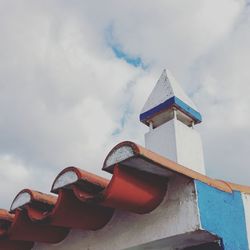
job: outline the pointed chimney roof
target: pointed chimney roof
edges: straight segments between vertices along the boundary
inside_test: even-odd
[[[164,69],[157,83],[146,102],[141,112],[140,117],[140,121],[148,125],[148,121],[158,114],[171,108],[174,107],[184,113],[192,119],[194,120],[195,124],[201,122],[202,118],[195,105],[192,101],[186,94],[179,84],[175,79],[169,70]]]

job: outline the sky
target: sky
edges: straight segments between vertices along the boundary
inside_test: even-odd
[[[103,1],[83,0],[48,0],[38,1],[0,0],[0,181],[0,207],[8,209],[15,196],[21,189],[26,188],[49,192],[54,178],[66,166],[78,166],[88,171],[110,178],[110,176],[101,171],[103,160],[112,147],[123,140],[130,140],[144,145],[144,134],[148,131],[147,127],[139,122],[139,113],[164,68],[169,69],[195,103],[203,117],[203,123],[196,126],[202,137],[207,174],[215,178],[228,180],[244,184],[250,184],[250,118],[248,114],[250,107],[250,3],[242,0],[186,0],[160,0],[156,1],[142,0],[131,1],[109,0]]]

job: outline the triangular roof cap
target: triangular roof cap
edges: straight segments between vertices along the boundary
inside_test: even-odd
[[[148,121],[153,117],[162,112],[173,107],[181,111],[194,120],[195,123],[199,123],[202,119],[200,114],[197,108],[190,98],[187,95],[179,84],[173,76],[169,70],[164,69],[160,77],[142,109],[140,116],[140,121],[148,125]]]

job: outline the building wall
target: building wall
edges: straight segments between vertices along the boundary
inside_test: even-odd
[[[200,224],[197,205],[197,199],[195,190],[194,181],[188,178],[177,175],[170,180],[167,193],[165,198],[158,208],[147,214],[141,215],[117,210],[109,223],[102,229],[95,231],[72,230],[66,239],[62,242],[56,245],[46,244],[41,244],[37,243],[34,248],[36,250],[72,250],[80,250],[84,249],[93,250],[116,250],[129,248],[151,242],[164,239],[164,244],[168,244],[170,247],[181,243],[181,237],[177,237],[174,241],[173,236],[181,235],[195,231],[200,228]],[[150,250],[155,248],[146,248]]]
[[[175,123],[173,119],[171,120],[152,130],[151,130],[145,134],[145,147],[150,150],[159,154],[173,161],[177,162],[177,149],[176,140],[175,127]]]
[[[246,194],[242,193],[242,197],[244,208],[245,219],[246,225],[246,232],[248,240],[248,249],[250,249],[250,195],[248,194]]]
[[[247,224],[249,230],[249,197],[245,195],[245,200],[243,194],[238,191],[234,191],[231,193],[221,191],[206,184],[199,181],[195,181],[198,199],[198,204],[201,222],[201,227],[205,230],[216,235],[222,239],[224,250],[248,250],[249,248],[248,242],[247,231]],[[247,215],[245,217],[245,210]]]
[[[190,168],[200,173],[205,174],[204,158],[203,153],[203,148],[200,134],[194,129],[191,128],[187,126],[183,123],[176,119],[175,124],[175,130],[177,154],[177,162],[182,165]]]

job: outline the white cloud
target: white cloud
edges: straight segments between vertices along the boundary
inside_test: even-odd
[[[203,136],[208,173],[221,178],[227,178],[247,183],[250,177],[247,167],[250,163],[247,157],[250,145],[247,139],[250,133],[248,111],[250,99],[248,95],[250,77],[248,68],[250,47],[249,21],[249,13],[244,1],[229,0],[217,1],[161,1],[155,2],[142,0],[134,2],[108,1],[103,4],[92,1],[29,1],[25,2],[0,0],[0,55],[0,133],[1,177],[6,179],[0,184],[3,207],[13,198],[13,193],[26,186],[48,192],[55,176],[61,169],[69,165],[77,165],[87,170],[102,174],[101,169],[102,162],[108,151],[117,142],[128,139],[143,143],[143,136],[147,128],[138,121],[139,112],[164,67],[169,67],[186,90],[192,95],[204,117],[204,124],[199,128]],[[139,56],[150,66],[146,70],[136,68],[115,56],[108,44],[105,35],[111,24],[113,28],[114,37],[124,51],[131,55]],[[4,167],[10,164],[9,170]]]
[[[28,169],[25,168],[20,161],[16,159],[9,155],[4,155],[0,156],[0,161],[1,183],[1,187],[0,191],[1,201],[1,206],[4,206],[9,207],[17,192],[25,187],[30,176]]]

